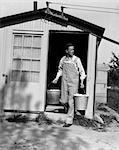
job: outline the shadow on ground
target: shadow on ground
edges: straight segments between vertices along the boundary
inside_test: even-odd
[[[72,150],[79,150],[80,147],[84,147],[84,148],[88,149],[89,145],[89,144],[82,139],[78,137],[69,135],[69,129],[60,127],[57,127],[49,125],[44,124],[42,125],[37,125],[39,124],[34,122],[22,123],[13,123],[5,121],[4,122],[0,124],[0,150],[33,150],[31,149],[36,150],[38,149],[43,150],[63,150],[67,149]]]

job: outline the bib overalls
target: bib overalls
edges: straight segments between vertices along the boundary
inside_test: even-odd
[[[67,124],[71,124],[73,123],[74,113],[74,104],[73,95],[78,92],[79,80],[79,74],[76,67],[76,60],[65,60],[63,63],[62,69],[63,68],[62,72],[62,76],[61,91],[61,102],[63,103],[67,103],[69,104],[69,108],[68,110],[66,122]]]

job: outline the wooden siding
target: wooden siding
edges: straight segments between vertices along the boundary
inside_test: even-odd
[[[14,31],[14,29],[17,30],[26,30],[28,31],[29,29],[29,33],[31,31],[36,32],[40,32],[38,31],[43,32],[48,29],[51,30],[65,30],[78,31],[82,31],[76,28],[71,26],[67,26],[67,27],[56,24],[52,22],[46,21],[48,20],[40,19],[39,20],[31,21],[28,22],[15,25],[9,26],[10,29],[11,27]]]
[[[38,34],[42,35],[41,50],[40,70],[40,80],[37,86],[36,87],[35,83],[26,83],[28,84],[27,91],[24,91],[24,93],[23,97],[27,97],[28,93],[31,94],[31,90],[33,93],[33,94],[30,104],[31,106],[27,108],[24,106],[22,108],[19,108],[20,109],[28,109],[32,111],[44,111],[45,106],[45,102],[46,96],[45,98],[46,88],[46,83],[47,65],[47,60],[49,36],[49,30],[55,30],[80,31],[80,30],[71,26],[66,27],[41,19],[43,20],[38,19],[40,20],[31,21],[24,23],[19,24],[10,26],[0,29],[0,44],[1,42],[0,51],[1,56],[0,54],[1,59],[0,62],[1,69],[0,74],[1,75],[0,79],[0,86],[2,90],[2,86],[5,82],[5,78],[1,76],[4,74],[8,75],[10,70],[11,70],[13,53],[13,33],[25,33]],[[8,95],[6,97],[7,104],[6,108],[9,109],[10,109],[10,108],[9,103],[10,103],[8,99],[10,99],[10,94],[8,91]],[[18,109],[19,106],[15,106],[11,109]],[[23,100],[20,101],[24,103],[25,104]],[[11,88],[13,86],[12,84]]]
[[[95,97],[95,101],[101,103],[107,103],[107,72],[109,68],[108,65],[104,64],[98,64],[97,66],[97,70],[96,85],[96,92],[95,90],[96,94]]]

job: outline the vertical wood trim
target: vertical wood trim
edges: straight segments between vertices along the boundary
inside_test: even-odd
[[[90,34],[89,37],[88,53],[88,59],[87,64],[88,62],[87,67],[87,80],[86,91],[87,95],[89,95],[87,108],[86,110],[85,117],[88,118],[92,119],[93,118],[93,114],[94,98],[95,82],[95,67],[96,51],[96,37],[94,37],[94,36]]]
[[[96,88],[96,84],[97,70],[97,61],[98,47],[98,41],[96,36],[96,43],[95,56],[95,68],[94,81],[94,94],[93,107],[93,117],[95,114],[95,102]]]
[[[44,32],[44,34],[42,38],[42,43],[41,56],[40,71],[41,69],[40,76],[40,95],[42,96],[40,96],[42,104],[40,106],[40,111],[44,111],[45,107],[46,99],[46,87],[47,73],[47,62],[48,48],[48,41],[49,37],[48,39],[49,33],[47,28]]]
[[[4,72],[4,29],[0,29],[0,87],[1,89],[5,81],[4,77],[2,75]]]
[[[1,56],[0,59],[1,57],[0,67],[1,65],[0,70],[1,76],[0,79],[1,80],[0,84],[1,84],[0,86],[5,83],[5,79],[2,75],[3,74],[8,74],[9,72],[10,66],[11,52],[11,47],[12,49],[11,44],[12,34],[11,29],[8,28],[10,27],[5,27],[7,28],[1,29],[1,38],[0,36],[1,42],[0,41],[1,46],[0,47],[1,51],[0,49],[1,53],[0,51]],[[6,43],[7,41],[7,45]]]
[[[13,49],[12,51],[12,44],[13,40],[12,37],[13,39],[12,34],[12,29],[9,27],[8,26],[5,30],[5,37],[6,35],[5,39],[7,42],[7,44],[5,44],[5,55],[6,53],[5,58],[5,73],[8,74],[9,72],[10,70],[11,72],[11,65],[12,53]]]

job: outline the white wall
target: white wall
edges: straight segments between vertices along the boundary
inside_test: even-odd
[[[13,53],[12,55],[13,47],[13,42],[12,38],[14,32],[19,33],[27,33],[38,34],[42,35],[41,49],[40,68],[40,74],[39,78],[40,78],[39,82],[28,82],[22,83],[23,87],[19,88],[21,87],[19,82],[10,82],[8,81],[5,97],[4,102],[5,100],[5,109],[19,109],[24,110],[39,111],[44,111],[46,96],[46,82],[47,76],[46,78],[47,70],[47,62],[48,46],[49,34],[49,30],[70,30],[75,31],[79,30],[70,26],[68,28],[42,19],[43,20],[38,19],[40,20],[36,20],[23,23],[15,25],[13,25],[0,29],[0,59],[0,90],[2,90],[5,82],[5,78],[1,75],[3,74],[7,74],[8,75],[12,68],[12,61]]]
[[[97,66],[97,70],[96,85],[96,90],[95,97],[95,101],[101,103],[107,103],[107,82],[108,72],[107,71],[109,70],[109,66],[105,64],[100,64],[98,65]]]
[[[118,31],[119,22],[119,10],[112,10],[110,9],[106,10],[106,9],[102,11],[110,11],[117,12],[118,14],[114,13],[97,12],[93,11],[80,10],[68,9],[64,9],[65,12],[80,18],[103,27],[106,29],[104,35],[114,40],[119,41],[119,29]],[[32,10],[33,8],[33,0],[11,0],[1,0],[0,3],[0,17],[14,14]],[[60,3],[64,3],[81,5],[101,7],[112,8],[119,9],[119,1],[117,0],[85,0],[85,2],[82,0],[52,0],[52,2]],[[98,51],[98,63],[104,63],[102,62],[108,63],[110,60],[111,55],[111,51],[113,51],[117,54],[119,54],[119,46],[117,45],[104,40],[102,40]],[[40,0],[42,1],[38,1],[38,8],[41,8],[46,7],[46,3],[45,5],[46,0]],[[62,5],[58,5],[50,4],[50,7],[56,9],[60,10],[60,6]],[[83,8],[81,7],[77,7],[81,9]],[[98,9],[96,8],[95,8],[96,10]]]

